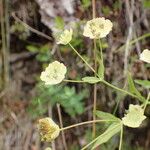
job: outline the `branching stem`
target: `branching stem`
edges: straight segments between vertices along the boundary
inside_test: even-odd
[[[118,91],[122,92],[131,96],[138,99],[139,101],[143,102],[143,100],[142,100],[137,96],[127,91],[117,87],[111,84],[104,80],[101,81],[101,82],[110,87]]]

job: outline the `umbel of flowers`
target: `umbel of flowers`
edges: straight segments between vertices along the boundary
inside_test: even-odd
[[[44,81],[46,85],[54,85],[60,83],[65,77],[65,75],[67,71],[66,66],[64,66],[64,64],[57,61],[53,61],[55,62],[50,63],[46,69],[44,69],[46,70],[42,72],[40,77],[42,81]]]
[[[144,111],[141,106],[137,105],[130,104],[129,106],[129,110],[128,110],[126,115],[125,113],[125,115],[122,119],[124,125],[129,127],[136,128],[140,126],[142,122],[142,121],[146,119],[146,116],[144,115]]]
[[[59,127],[51,118],[47,117],[45,118],[43,118],[39,120],[38,127],[41,137],[41,141],[51,142],[53,140],[59,135],[60,129]]]
[[[71,29],[69,30],[65,30],[61,33],[59,38],[58,39],[57,45],[58,44],[60,44],[67,45],[72,39],[73,30]]]
[[[140,55],[140,60],[144,61],[148,63],[150,63],[150,50],[147,49],[143,50],[143,51]]]
[[[92,39],[97,39],[106,37],[112,29],[113,25],[111,21],[107,19],[106,19],[103,17],[99,18],[95,18],[87,22],[84,28],[84,30],[83,35]]]

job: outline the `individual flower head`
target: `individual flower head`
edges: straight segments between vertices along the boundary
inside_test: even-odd
[[[40,133],[41,139],[41,141],[51,142],[53,140],[57,137],[58,137],[59,133],[60,133],[60,129],[59,127],[51,118],[47,117],[39,120],[38,128]]]
[[[65,77],[65,75],[67,71],[66,66],[64,66],[64,64],[57,61],[53,61],[55,62],[50,63],[46,69],[41,74],[40,79],[45,82],[46,85],[54,85],[60,83]]]
[[[128,110],[126,115],[122,118],[122,121],[124,125],[129,127],[136,128],[140,126],[143,120],[145,120],[146,116],[144,114],[144,110],[140,107],[142,106],[130,104],[129,106],[129,110]]]
[[[83,35],[92,39],[97,39],[106,37],[107,33],[108,35],[109,33],[112,29],[113,25],[111,21],[107,19],[106,19],[103,17],[99,18],[95,18],[87,22],[84,28],[84,30]]]
[[[60,35],[58,38],[58,40],[57,44],[60,44],[67,45],[72,39],[73,30],[71,29],[69,30],[64,30]]]
[[[148,63],[150,63],[150,50],[146,49],[140,54],[140,60],[144,61]]]

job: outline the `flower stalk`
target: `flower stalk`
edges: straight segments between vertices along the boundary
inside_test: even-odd
[[[119,149],[120,150],[122,149],[123,137],[123,124],[121,122],[121,127],[120,136]]]
[[[113,120],[90,120],[92,121],[87,121],[75,124],[65,127],[60,129],[60,131],[67,130],[75,127],[84,125],[94,123],[107,122],[116,122]]]
[[[69,45],[72,49],[81,59],[95,74],[96,72],[89,64],[78,52],[71,44],[72,43],[68,43]]]

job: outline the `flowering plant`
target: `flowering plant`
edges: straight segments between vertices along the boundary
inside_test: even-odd
[[[100,18],[95,18],[87,22],[84,28],[83,35],[90,38],[90,39],[94,39],[94,45],[95,49],[94,50],[95,55],[97,55],[97,48],[96,41],[100,42],[99,43],[100,48],[100,57],[98,57],[98,64],[97,64],[97,56],[95,62],[96,66],[98,65],[98,69],[92,67],[72,45],[71,43],[73,31],[72,29],[66,30],[61,34],[57,43],[58,44],[68,45],[78,56],[91,70],[95,74],[92,76],[88,76],[84,77],[80,80],[64,80],[67,70],[65,66],[61,63],[57,61],[50,63],[48,67],[41,74],[41,80],[45,82],[46,86],[48,84],[54,85],[59,83],[63,81],[78,83],[83,83],[96,84],[100,83],[110,87],[116,90],[132,97],[138,100],[142,104],[136,105],[130,104],[129,109],[123,118],[121,119],[109,113],[104,112],[96,110],[96,105],[95,100],[93,106],[93,120],[79,123],[71,126],[59,128],[59,126],[54,123],[51,118],[44,118],[39,120],[39,129],[42,141],[51,141],[55,139],[59,134],[59,132],[68,129],[78,126],[86,124],[93,123],[93,130],[94,136],[96,131],[95,127],[95,123],[108,122],[107,128],[105,132],[94,139],[88,144],[81,149],[83,150],[87,149],[89,146],[93,145],[91,149],[93,150],[100,145],[107,142],[111,137],[120,132],[119,150],[121,150],[122,146],[123,132],[123,126],[126,126],[134,128],[140,127],[141,123],[147,118],[144,114],[145,109],[149,103],[150,93],[148,94],[147,98],[141,95],[141,94],[136,88],[133,81],[131,76],[128,76],[128,83],[129,89],[122,89],[110,83],[105,80],[105,67],[103,59],[103,54],[102,47],[100,39],[105,37],[109,34],[112,29],[113,25],[111,21],[102,17],[98,17]],[[140,56],[140,59],[146,62],[150,62],[150,50],[144,50]],[[96,119],[96,115],[99,119]]]

